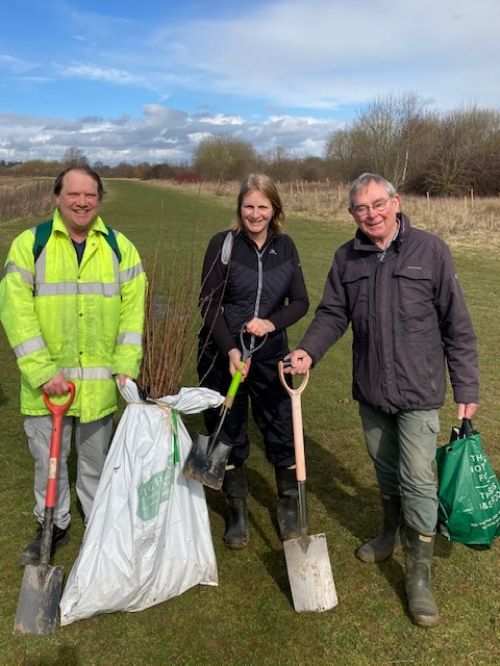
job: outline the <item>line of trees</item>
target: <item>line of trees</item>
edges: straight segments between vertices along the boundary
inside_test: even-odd
[[[397,97],[389,96],[375,101],[346,128],[332,133],[327,141],[324,158],[329,163],[329,170],[333,177],[347,181],[364,171],[375,171],[383,174],[401,189],[418,194],[428,192],[441,195],[456,195],[468,193],[471,189],[481,195],[497,194],[500,190],[500,112],[479,108],[475,106],[440,114],[426,110],[424,101],[416,95],[407,94]]]
[[[222,134],[203,139],[197,147],[191,164],[172,165],[167,163],[153,164],[146,162],[138,164],[122,163],[112,166],[97,162],[92,165],[104,177],[151,179],[174,179],[193,182],[205,180],[220,182],[242,178],[251,171],[264,172],[280,182],[293,180],[347,182],[365,171],[381,173],[403,191],[418,194],[427,193],[450,196],[467,194],[472,190],[478,195],[497,195],[500,191],[500,112],[473,106],[440,114],[427,110],[425,101],[416,94],[407,93],[397,96],[388,96],[377,99],[360,112],[350,124],[327,135],[323,157],[296,157],[291,151],[278,146],[259,155],[251,143]],[[80,148],[69,147],[61,162],[44,162],[40,160],[21,163],[0,163],[0,173],[42,176],[53,176],[66,166],[89,163]]]

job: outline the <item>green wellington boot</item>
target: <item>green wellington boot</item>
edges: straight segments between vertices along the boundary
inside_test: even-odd
[[[440,622],[439,612],[431,591],[431,562],[433,554],[435,535],[423,535],[405,525],[403,541],[405,556],[405,584],[408,601],[409,611],[413,621],[416,625],[424,627],[436,627]]]
[[[402,519],[401,500],[399,496],[381,495],[381,499],[383,512],[383,525],[382,532],[373,539],[364,544],[356,550],[356,555],[362,562],[369,563],[376,563],[385,561],[401,549],[400,530]]]

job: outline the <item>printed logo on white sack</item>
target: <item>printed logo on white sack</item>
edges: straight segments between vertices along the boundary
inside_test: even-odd
[[[141,484],[138,488],[138,503],[137,514],[143,521],[147,521],[157,516],[162,503],[168,502],[170,498],[173,480],[173,464],[166,468],[166,469],[156,473],[147,481]]]
[[[141,484],[138,488],[138,504],[137,515],[144,521],[150,520],[158,515],[160,509],[160,505],[169,501],[171,493],[174,477],[174,469],[179,460],[178,429],[178,420],[177,410],[168,408],[164,413],[171,419],[172,435],[171,439],[172,443],[172,455],[169,457],[166,469],[156,473],[147,481]]]

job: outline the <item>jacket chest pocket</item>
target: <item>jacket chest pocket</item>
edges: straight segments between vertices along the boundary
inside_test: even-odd
[[[348,264],[342,278],[342,282],[346,298],[347,309],[350,314],[353,330],[357,334],[362,333],[367,327],[367,320],[369,313],[370,291],[371,280],[369,267],[364,264]]]
[[[404,332],[422,332],[434,327],[437,320],[437,316],[434,304],[433,273],[431,268],[423,266],[406,266],[397,270],[394,274],[398,289],[397,301],[398,315]]]

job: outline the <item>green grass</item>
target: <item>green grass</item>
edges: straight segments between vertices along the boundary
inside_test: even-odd
[[[310,534],[325,531],[340,605],[326,614],[296,614],[292,607],[282,545],[276,534],[274,474],[264,457],[257,432],[252,426],[252,450],[249,462],[251,543],[245,551],[233,552],[223,548],[224,502],[219,492],[206,492],[220,577],[218,588],[196,587],[171,600],[140,613],[103,615],[58,629],[53,637],[21,637],[11,634],[23,571],[15,564],[19,553],[32,537],[32,464],[24,439],[18,408],[18,373],[2,331],[0,341],[0,402],[2,421],[0,432],[0,499],[2,526],[0,533],[0,663],[36,665],[68,664],[82,666],[94,664],[374,664],[495,664],[500,653],[499,542],[488,552],[476,552],[438,538],[434,567],[434,592],[443,617],[443,626],[431,631],[413,627],[406,613],[403,584],[403,561],[400,555],[382,566],[361,565],[354,557],[355,546],[378,530],[380,519],[374,475],[363,444],[356,404],[351,400],[350,337],[347,333],[314,371],[302,399],[307,451]],[[147,258],[159,244],[166,263],[175,256],[191,257],[199,268],[209,236],[228,225],[233,212],[222,203],[141,183],[115,181],[105,184],[108,191],[103,213],[106,222],[126,233]],[[479,338],[482,380],[482,407],[476,423],[484,436],[486,450],[495,469],[500,472],[498,416],[500,328],[496,320],[500,307],[499,257],[488,248],[472,253],[461,247],[454,252],[457,269],[468,298]],[[297,342],[317,305],[334,249],[353,234],[352,225],[289,218],[287,227],[299,247],[312,306],[308,316],[290,331],[292,345]],[[64,565],[67,574],[76,556],[83,531],[81,518],[74,509],[71,542],[57,553],[54,563]],[[2,262],[12,238],[34,220],[1,224],[0,255]],[[442,411],[442,443],[455,421],[451,399]],[[195,384],[194,359],[186,373],[185,386]],[[194,433],[200,426],[200,416],[188,418],[187,425]]]

